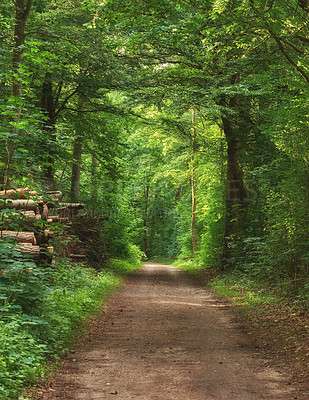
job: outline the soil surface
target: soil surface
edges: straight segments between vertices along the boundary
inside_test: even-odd
[[[269,366],[269,361],[258,352],[251,336],[242,329],[242,324],[228,302],[215,296],[191,275],[177,268],[161,264],[145,263],[143,267],[131,275],[124,285],[110,300],[105,313],[92,319],[86,335],[81,341],[79,348],[71,352],[65,360],[59,373],[48,387],[37,392],[35,398],[42,400],[58,399],[83,400],[103,400],[107,399],[130,400],[261,400],[300,399],[289,384],[288,376],[279,373]]]

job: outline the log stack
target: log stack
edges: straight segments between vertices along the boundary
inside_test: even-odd
[[[48,230],[44,230],[43,223],[40,228],[39,221],[49,221],[49,208],[55,202],[60,200],[62,196],[61,192],[48,192],[44,198],[42,194],[27,188],[18,188],[4,191],[0,191],[0,210],[1,214],[0,227],[0,239],[10,238],[14,243],[18,245],[17,248],[23,255],[30,256],[36,263],[40,263],[44,259],[48,259],[52,249],[47,245],[52,233]]]
[[[49,262],[55,249],[48,243],[53,236],[53,230],[52,225],[55,223],[64,224],[64,233],[68,238],[68,242],[63,248],[64,251],[63,256],[69,257],[75,261],[87,261],[87,263],[94,266],[99,265],[104,257],[105,250],[101,236],[100,222],[108,218],[103,216],[92,216],[87,214],[79,215],[79,211],[84,209],[84,204],[78,203],[71,203],[61,202],[62,198],[62,193],[58,191],[48,192],[44,194],[25,188],[18,188],[4,191],[0,191],[0,239],[5,240],[8,238],[17,245],[16,249],[26,256],[30,256],[37,264],[42,263],[43,259]],[[51,228],[46,230],[46,223],[50,224]],[[72,233],[76,239],[72,238]]]
[[[106,258],[106,244],[103,237],[101,223],[109,218],[106,216],[96,216],[89,214],[84,214],[82,215],[73,217],[71,220],[71,230],[74,235],[79,238],[84,255],[71,253],[70,256],[74,261],[82,261],[87,258],[87,262],[91,267],[96,268],[102,264]]]
[[[65,233],[69,238],[73,234],[78,237],[75,233],[73,227],[73,220],[83,218],[83,216],[78,215],[79,211],[84,209],[84,204],[80,203],[58,202],[56,208],[51,209],[47,221],[51,223],[56,222],[62,224],[66,227],[64,229]],[[70,239],[67,244],[66,248],[63,255],[66,257],[70,257],[73,261],[77,262],[82,261],[86,261],[86,257],[85,250],[79,241],[80,240]]]
[[[84,204],[80,203],[67,203],[59,202],[58,204],[58,208],[56,209],[56,213],[59,219],[59,222],[67,222],[78,215],[79,210],[85,209],[84,208]]]
[[[84,204],[80,203],[69,203],[59,202],[54,210],[50,210],[53,215],[49,215],[49,220],[54,222],[55,221],[64,224],[64,232],[69,239],[63,253],[64,257],[69,257],[75,262],[85,262],[90,266],[97,268],[106,257],[106,245],[102,236],[102,230],[101,223],[109,218],[106,216],[96,216],[86,212],[79,213],[80,210],[84,210]]]

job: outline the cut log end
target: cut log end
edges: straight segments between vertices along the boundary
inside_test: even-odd
[[[36,245],[37,243],[35,236],[33,232],[25,232],[11,231],[5,230],[7,231],[2,231],[0,235],[1,238],[5,238],[7,237],[11,238],[17,242],[18,243],[28,243],[32,245]]]

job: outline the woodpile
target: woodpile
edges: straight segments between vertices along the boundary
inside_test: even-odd
[[[100,222],[109,218],[102,216],[92,216],[88,214],[79,215],[79,211],[84,209],[84,204],[61,202],[62,197],[62,193],[58,191],[48,192],[43,196],[43,194],[26,188],[18,188],[5,191],[0,191],[0,239],[4,240],[9,239],[17,245],[16,249],[26,256],[30,257],[37,263],[44,261],[50,262],[54,251],[53,247],[49,243],[50,239],[53,238],[53,223],[63,224],[64,231],[67,236],[69,243],[63,246],[64,256],[69,257],[75,262],[85,261],[93,266],[99,265],[104,258],[106,253],[101,235],[101,229]],[[46,229],[46,224],[50,224],[51,229]]]
[[[49,207],[54,207],[53,203],[61,200],[62,196],[61,192],[48,192],[45,196],[28,188],[17,188],[4,191],[0,191],[0,211],[1,215],[0,226],[0,239],[10,238],[13,243],[17,244],[16,250],[20,251],[24,255],[29,257],[39,264],[43,260],[49,260],[52,250],[48,244],[49,240],[52,236],[52,232],[43,228],[43,222],[40,227],[39,221],[49,221]]]
[[[95,268],[101,265],[105,261],[106,257],[106,251],[104,239],[102,236],[102,228],[100,225],[101,222],[109,218],[105,216],[95,216],[87,214],[82,215],[71,218],[71,224],[70,228],[74,235],[77,236],[81,244],[88,262],[88,264]],[[76,261],[82,261],[83,259],[82,255],[72,254],[70,256]]]
[[[17,247],[17,250],[21,252],[24,255],[30,258],[37,263],[40,263],[41,259],[41,250],[40,246],[32,245],[28,243],[19,243]]]
[[[16,212],[11,212],[9,214],[2,212],[2,217],[0,221],[0,228],[2,232],[6,230],[29,231],[35,231],[34,225],[41,219],[41,214],[38,212],[21,210]]]
[[[59,222],[66,222],[70,220],[74,217],[78,215],[79,210],[85,209],[84,208],[84,204],[78,203],[65,203],[59,202],[59,206],[56,210],[57,215],[59,218]]]
[[[7,237],[11,238],[18,243],[23,243],[27,244],[36,245],[37,243],[37,241],[34,232],[25,232],[27,231],[21,232],[15,231],[11,231],[5,230],[7,231],[2,231],[2,238]]]
[[[0,205],[0,209],[8,209],[25,210],[30,211],[28,210],[36,211],[37,207],[37,203],[33,200],[27,199],[8,199],[2,200],[1,198]]]
[[[10,189],[2,191],[0,191],[0,195],[1,199],[7,198],[12,199],[16,199],[14,198],[21,199],[27,199],[30,197],[37,196],[37,192],[35,191],[33,191],[28,188],[18,188],[14,189]]]
[[[49,210],[50,212],[48,217],[47,222],[64,224],[65,228],[64,229],[69,238],[72,234],[78,238],[78,237],[72,227],[72,222],[75,218],[78,220],[84,218],[78,215],[79,211],[84,209],[84,204],[78,203],[58,202],[56,207]],[[63,256],[70,257],[74,262],[86,261],[87,257],[85,253],[86,251],[79,239],[73,239],[71,238],[68,242]]]

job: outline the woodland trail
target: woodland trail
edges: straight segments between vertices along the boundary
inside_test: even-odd
[[[267,362],[256,350],[250,336],[243,331],[239,321],[227,302],[223,302],[206,289],[189,274],[174,267],[161,264],[145,263],[141,269],[132,274],[125,284],[111,299],[106,309],[106,313],[93,319],[88,333],[83,339],[81,347],[71,353],[65,361],[62,370],[49,388],[41,392],[38,399],[103,400],[107,399],[174,400],[256,400],[261,399],[274,400],[295,398],[284,377],[268,366]]]

